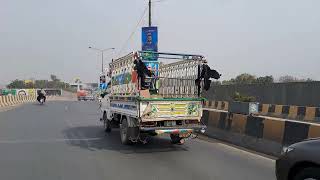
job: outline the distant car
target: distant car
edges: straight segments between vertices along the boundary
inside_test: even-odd
[[[87,100],[91,101],[95,100],[95,97],[94,96],[90,91],[86,90],[79,90],[78,92],[77,90],[77,95],[78,101],[83,101],[81,100],[85,101],[89,101]]]
[[[276,175],[278,180],[320,180],[320,138],[315,138],[313,139],[309,139],[289,146],[284,148],[281,156],[276,162]]]

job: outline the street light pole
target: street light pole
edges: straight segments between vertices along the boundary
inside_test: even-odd
[[[151,0],[149,0],[149,26],[150,28],[152,24],[151,21],[151,15],[152,17],[151,12]]]
[[[100,49],[89,46],[89,49],[92,49],[100,52],[101,54],[102,59],[101,60],[102,72],[103,74],[104,64],[104,52],[110,50],[114,50],[115,48]]]
[[[102,50],[101,52],[102,56],[101,54],[102,58],[101,64],[102,68],[102,72],[103,74],[104,61],[104,52]]]

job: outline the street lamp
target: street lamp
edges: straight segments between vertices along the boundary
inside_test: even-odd
[[[101,52],[102,61],[101,62],[102,68],[102,72],[103,74],[104,62],[104,52],[111,50],[115,50],[115,48],[100,49],[89,46],[88,48],[91,49]]]

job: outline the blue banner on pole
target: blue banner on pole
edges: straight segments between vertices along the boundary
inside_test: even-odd
[[[158,31],[157,27],[142,27],[142,51],[149,51],[158,52]]]

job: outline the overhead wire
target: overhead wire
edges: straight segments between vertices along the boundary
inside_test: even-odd
[[[143,20],[144,17],[148,9],[148,6],[146,6],[137,24],[134,28],[132,32],[130,34],[128,38],[125,42],[120,49],[120,50],[117,54],[118,57],[123,51],[126,47],[133,36],[136,32],[139,26]],[[151,2],[156,3],[157,3],[165,1],[168,1],[166,0],[156,0]]]
[[[146,6],[138,22],[131,33],[130,34],[128,38],[123,45],[118,53],[118,57],[120,54],[125,49],[123,48],[127,48],[126,47],[133,36],[136,32],[139,26],[143,20],[144,17],[148,9],[148,6]]]

